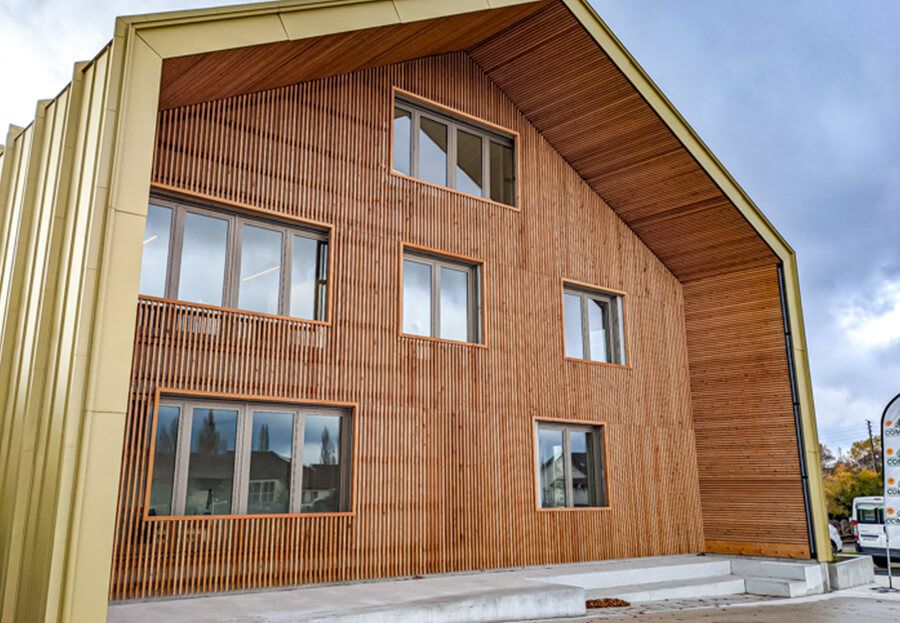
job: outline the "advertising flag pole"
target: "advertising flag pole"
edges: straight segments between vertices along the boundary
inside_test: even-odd
[[[888,578],[888,591],[894,591],[893,582],[891,550],[891,536],[900,526],[900,395],[896,395],[888,404],[883,413],[881,421],[881,448],[883,495],[883,503],[882,518],[885,537],[886,555]]]

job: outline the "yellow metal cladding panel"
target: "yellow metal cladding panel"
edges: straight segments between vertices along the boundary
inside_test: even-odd
[[[292,40],[400,23],[400,18],[391,0],[378,0],[362,4],[329,6],[291,12],[286,12],[281,15],[281,20],[288,36]]]

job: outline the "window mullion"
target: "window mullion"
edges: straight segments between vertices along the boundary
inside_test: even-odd
[[[290,295],[292,272],[292,251],[294,232],[287,228],[283,228],[283,235],[281,277],[279,310],[282,315],[287,316],[290,314]]]
[[[177,207],[173,206],[173,226],[171,246],[169,258],[170,265],[166,293],[166,297],[170,299],[177,299],[180,279],[183,244],[184,222],[184,217],[185,211],[181,206]]]
[[[580,293],[581,309],[582,339],[583,359],[587,360],[591,360],[591,345],[589,319],[589,300],[587,296]]]
[[[298,408],[295,414],[295,428],[293,436],[291,473],[291,503],[290,510],[294,513],[301,513],[303,491],[302,486],[302,477],[303,443],[305,432],[305,414],[303,408]]]
[[[486,135],[481,135],[482,143],[482,197],[490,200],[490,187],[491,183],[490,172],[490,138]]]
[[[180,409],[179,433],[176,448],[175,485],[173,495],[174,501],[172,511],[172,515],[185,515],[187,481],[190,456],[190,441],[192,422],[192,407],[190,403],[184,402],[179,405]]]
[[[562,428],[563,438],[564,480],[565,486],[566,507],[570,508],[574,506],[573,497],[572,484],[571,453],[569,435],[569,430],[565,427]]]
[[[456,164],[457,134],[457,126],[449,121],[446,124],[448,135],[447,150],[448,154],[447,161],[447,169],[446,173],[447,185],[449,188],[456,189]]]
[[[410,171],[412,177],[419,178],[419,158],[418,154],[420,146],[419,128],[421,119],[421,113],[417,110],[413,108],[411,122],[411,154]]]
[[[235,461],[233,479],[232,507],[231,514],[246,514],[248,497],[250,460],[249,456],[252,444],[252,410],[246,406],[237,408],[237,420],[235,446]]]

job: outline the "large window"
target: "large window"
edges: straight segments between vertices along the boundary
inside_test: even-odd
[[[540,508],[576,508],[607,507],[603,446],[603,427],[597,426],[538,421],[537,426],[537,465]]]
[[[393,167],[395,171],[438,185],[453,188],[461,192],[511,206],[515,206],[515,158],[513,138],[495,131],[426,107],[416,101],[398,96],[395,100],[393,123]]]
[[[140,292],[146,295],[314,320],[326,320],[328,268],[328,237],[326,232],[287,225],[274,221],[249,217],[155,197],[149,205],[143,247]]]
[[[567,286],[564,290],[563,300],[565,355],[570,358],[625,365],[624,329],[622,297],[617,294],[588,290]]]
[[[175,516],[340,512],[349,510],[350,435],[350,414],[344,409],[324,407],[163,398],[160,402],[156,420],[153,466],[148,511],[150,516]]]
[[[407,249],[403,258],[402,330],[405,334],[476,343],[481,343],[479,287],[479,273],[477,265]]]

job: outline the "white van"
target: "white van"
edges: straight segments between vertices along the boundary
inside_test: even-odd
[[[878,496],[858,497],[854,499],[851,520],[856,552],[871,555],[876,565],[880,567],[886,567],[887,563],[886,554],[886,540],[884,532],[883,515],[883,498]],[[900,543],[891,542],[891,556],[893,564],[900,562]]]

